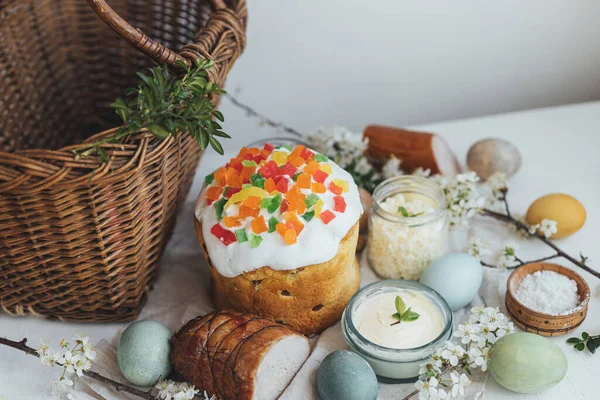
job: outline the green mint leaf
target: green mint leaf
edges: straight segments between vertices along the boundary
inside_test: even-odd
[[[247,235],[246,234],[246,230],[243,228],[235,231],[234,232],[238,242],[241,243],[248,241]]]
[[[391,316],[397,320],[401,321],[402,319],[401,315],[398,313],[396,313]]]
[[[405,207],[401,206],[398,208],[398,212],[400,212],[404,217],[408,217],[409,215],[409,214]]]
[[[210,185],[214,180],[214,173],[210,174],[205,177],[205,185]]]
[[[588,332],[583,332],[582,334],[582,338],[585,340],[587,340],[589,336]]]
[[[406,306],[404,302],[400,296],[396,296],[395,299],[395,307],[398,313],[402,316],[404,313],[406,309]]]
[[[575,343],[574,348],[580,351],[583,351],[585,347],[585,344],[582,342],[576,344]]]
[[[567,344],[568,343],[572,344],[581,342],[581,339],[580,339],[576,337],[572,337],[567,340]]]
[[[417,320],[420,316],[421,315],[413,311],[409,308],[402,316],[403,320],[408,322]]]

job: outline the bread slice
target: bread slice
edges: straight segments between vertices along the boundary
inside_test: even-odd
[[[307,266],[291,270],[274,270],[267,266],[241,274],[232,278],[221,275],[211,262],[203,236],[201,223],[194,217],[196,232],[201,246],[207,260],[212,278],[212,297],[217,309],[232,309],[243,312],[256,314],[280,323],[286,324],[308,336],[318,333],[337,322],[340,318],[347,303],[351,297],[359,288],[359,269],[355,254],[359,230],[358,222],[350,229],[340,243],[336,257],[326,262]]]
[[[224,312],[218,314],[212,313],[208,316],[190,321],[178,332],[173,335],[171,359],[174,368],[182,377],[195,385],[197,389],[213,394],[224,400],[266,400],[278,398],[309,356],[310,346],[306,337],[282,325],[253,315],[231,312]],[[211,322],[216,326],[220,319],[222,323],[214,330],[209,329]],[[208,350],[209,343],[217,349]],[[207,384],[209,375],[213,380]],[[218,336],[210,338],[219,331]]]

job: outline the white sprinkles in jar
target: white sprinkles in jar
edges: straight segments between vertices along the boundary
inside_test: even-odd
[[[580,303],[580,298],[577,293],[577,283],[573,280],[564,275],[551,271],[546,270],[535,272],[526,276],[520,284],[515,294],[516,299],[525,306],[533,310],[544,314],[553,315],[563,315],[571,313]]]
[[[383,278],[417,280],[432,259],[447,252],[448,245],[446,231],[446,222],[444,218],[415,227],[387,220],[373,212],[370,219],[368,245],[368,255],[371,266]],[[383,200],[380,205],[385,212],[394,215],[403,216],[399,210],[402,206],[409,215],[425,215],[435,212],[435,202],[426,196],[411,194],[410,202],[401,192]]]

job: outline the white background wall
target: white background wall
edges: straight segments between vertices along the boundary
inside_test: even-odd
[[[333,124],[344,125],[359,132],[368,124],[377,123],[401,126],[600,99],[600,0],[507,0],[499,1],[463,0],[450,1],[364,0],[248,0],[249,14],[248,42],[246,51],[229,76],[227,89],[255,108],[302,131]],[[222,109],[227,119],[226,129],[236,138],[226,144],[228,148],[238,147],[257,137],[273,135],[274,131],[259,126],[224,99]]]

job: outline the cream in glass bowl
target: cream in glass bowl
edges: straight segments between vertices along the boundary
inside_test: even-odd
[[[420,365],[433,355],[436,349],[452,336],[452,313],[446,301],[435,291],[417,282],[402,280],[382,280],[363,287],[352,297],[345,310],[342,319],[342,331],[350,348],[364,358],[370,364],[377,375],[385,381],[410,381],[418,378]],[[396,297],[401,299],[402,306],[407,318],[402,320],[398,313]]]

